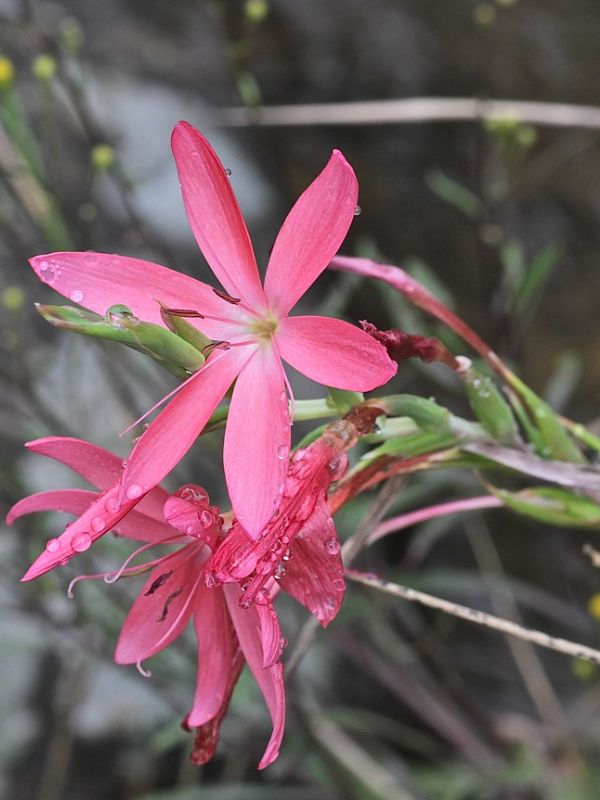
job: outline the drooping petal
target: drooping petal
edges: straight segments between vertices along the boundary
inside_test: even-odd
[[[123,470],[122,459],[103,448],[86,441],[70,437],[53,436],[30,441],[25,446],[31,451],[51,458],[67,466],[100,490],[107,489],[118,480]],[[157,485],[138,503],[138,509],[156,520],[164,523],[163,506],[169,494]]]
[[[238,650],[237,639],[235,635],[223,593],[220,589],[211,589],[201,584],[197,588],[193,604],[194,623],[198,644],[198,661],[197,682],[193,706],[186,723],[191,727],[200,727],[217,715],[232,689],[232,676],[236,681],[238,674],[232,675],[235,657]]]
[[[157,264],[136,258],[93,252],[57,252],[33,257],[29,262],[41,281],[73,302],[103,316],[111,305],[124,304],[141,320],[164,326],[160,313],[160,302],[171,308],[193,310],[203,314],[234,320],[239,319],[243,314],[242,310],[218,297],[210,286],[188,276]],[[228,340],[227,323],[190,318],[190,322],[196,325],[211,338]]]
[[[263,649],[261,639],[261,627],[255,606],[245,609],[239,606],[240,590],[238,585],[228,584],[223,589],[233,624],[243,653],[251,671],[265,699],[273,724],[273,731],[266,749],[258,766],[259,770],[265,768],[277,758],[283,736],[285,720],[285,693],[283,679],[283,667],[280,661],[267,669],[263,669]]]
[[[206,139],[187,122],[181,121],[174,128],[171,144],[179,175],[185,207],[192,231],[201,250],[217,278],[228,292],[252,307],[264,308],[265,300],[249,235],[224,168],[218,157]]]
[[[384,384],[396,374],[397,366],[389,357],[384,347],[363,331],[347,322],[331,318],[312,316],[298,316],[281,319],[276,336],[277,345],[282,358],[297,370],[319,383],[336,388],[358,391],[369,391]]]
[[[345,590],[344,570],[341,555],[341,549],[332,518],[324,498],[317,503],[312,515],[292,543],[291,550],[294,556],[286,563],[286,573],[280,580],[281,587],[307,608],[319,621],[324,628],[335,618],[343,601]]]
[[[199,372],[195,374],[151,424],[135,445],[122,478],[125,496],[147,491],[158,484],[177,464],[193,444],[209,418],[240,370],[252,355],[253,351],[250,347],[240,347],[214,354]]]
[[[78,516],[84,512],[97,497],[97,493],[88,490],[70,489],[63,490],[53,490],[36,493],[22,499],[12,506],[6,517],[7,524],[12,525],[15,520],[27,514],[46,511],[54,511],[67,513]]]
[[[328,163],[323,170],[298,199],[285,220],[275,242],[270,258],[265,280],[265,290],[270,306],[284,315],[291,309],[327,266],[345,238],[354,216],[358,194],[358,184],[352,168],[338,150],[334,150]]]
[[[122,462],[119,457],[101,447],[86,441],[71,437],[51,436],[27,442],[25,446],[32,452],[46,456],[67,466],[97,488],[103,490],[113,485],[122,472]]]
[[[188,621],[192,612],[195,592],[202,580],[202,571],[201,567],[203,552],[198,545],[188,545],[175,553],[164,558],[151,573],[125,620],[120,634],[115,653],[115,662],[122,664],[138,663],[150,657],[166,647],[180,635]]]
[[[81,515],[77,520],[70,524],[60,536],[47,542],[45,551],[41,553],[28,570],[21,580],[26,581],[36,578],[57,566],[66,564],[72,557],[89,549],[93,542],[116,526],[119,521],[133,509],[138,502],[140,498],[129,500],[119,503],[120,485],[118,481],[113,487],[96,498]]]
[[[229,412],[224,444],[224,464],[228,490],[236,517],[252,538],[256,539],[276,509],[282,494],[286,476],[290,444],[289,408],[281,362],[270,345],[260,347],[241,372],[235,386]]]

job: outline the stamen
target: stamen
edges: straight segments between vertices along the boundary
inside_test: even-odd
[[[236,298],[221,290],[213,288],[213,292],[219,297],[225,301],[232,304],[236,305],[241,302],[241,298]]]
[[[145,678],[149,678],[152,676],[152,672],[143,668],[141,660],[136,662],[136,667],[139,673]]]
[[[205,315],[204,315],[197,311],[192,309],[179,309],[165,308],[166,312],[173,316],[188,318],[196,318],[205,319]]]
[[[186,537],[181,535],[177,535],[161,541],[148,543],[138,548],[126,558],[119,570],[113,573],[109,572],[104,575],[104,582],[108,584],[113,584],[117,582],[123,574],[129,563],[141,553],[159,544],[167,544],[182,540]],[[167,556],[163,556],[154,563],[158,563]]]

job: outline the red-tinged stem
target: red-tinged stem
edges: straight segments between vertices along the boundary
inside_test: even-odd
[[[367,545],[370,545],[387,535],[434,518],[456,513],[503,506],[503,502],[495,496],[486,495],[476,497],[447,502],[408,512],[384,521],[374,530],[367,540]]]

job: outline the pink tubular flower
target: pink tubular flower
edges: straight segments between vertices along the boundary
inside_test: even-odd
[[[284,730],[285,702],[282,665],[279,661],[284,643],[272,602],[278,588],[272,580],[263,590],[251,608],[240,607],[241,587],[233,583],[221,588],[208,588],[205,573],[206,565],[221,533],[222,521],[217,508],[208,505],[208,494],[200,487],[188,485],[171,497],[160,487],[156,487],[139,502],[140,510],[126,512],[116,524],[122,536],[147,543],[128,559],[119,571],[104,575],[82,576],[78,579],[105,577],[110,580],[150,571],[150,575],[124,622],[115,654],[116,663],[137,665],[174,642],[193,617],[198,644],[198,664],[197,685],[193,705],[184,722],[187,729],[197,728],[192,758],[195,763],[205,763],[211,758],[218,742],[219,729],[243,666],[246,661],[263,694],[273,722],[273,733],[258,768],[265,768],[277,757]],[[118,457],[84,441],[52,436],[27,445],[32,451],[47,455],[70,466],[96,485],[107,484],[122,467]],[[107,494],[77,489],[40,492],[20,501],[8,512],[8,524],[28,513],[53,510],[82,515],[102,505]],[[69,542],[50,538],[45,555],[53,567],[91,546],[92,536],[74,532],[69,553]],[[146,564],[126,566],[136,554],[158,544],[181,544],[179,549]],[[61,539],[70,536],[68,527]]]
[[[335,150],[325,168],[295,203],[276,238],[262,287],[250,239],[224,167],[204,137],[186,122],[180,122],[173,131],[172,147],[179,174],[185,207],[195,239],[227,294],[161,266],[133,258],[95,253],[56,253],[34,257],[30,263],[40,279],[65,296],[102,315],[113,304],[125,303],[138,318],[161,324],[160,304],[190,318],[206,335],[229,346],[212,354],[203,368],[189,379],[136,443],[123,476],[121,499],[138,499],[160,482],[192,445],[221,399],[236,378],[225,435],[224,464],[228,488],[237,519],[252,538],[256,540],[280,503],[286,475],[290,443],[290,416],[283,360],[313,380],[337,388],[368,392],[394,376],[396,368],[381,345],[359,329],[340,320],[311,316],[289,316],[291,310],[335,255],[351,224],[356,206],[358,189],[355,174],[340,152]]]

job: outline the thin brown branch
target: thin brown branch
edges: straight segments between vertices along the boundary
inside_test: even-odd
[[[462,98],[434,98],[419,97],[411,98],[375,100],[342,103],[281,105],[251,109],[236,107],[215,110],[214,115],[216,123],[228,127],[253,126],[360,125],[403,124],[431,123],[435,122],[512,120],[541,126],[592,129],[600,129],[600,108],[595,106],[533,101]]]

